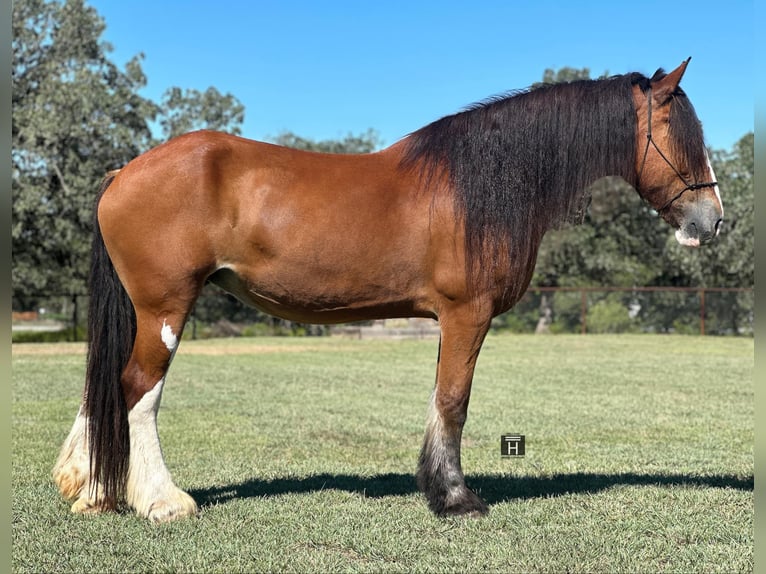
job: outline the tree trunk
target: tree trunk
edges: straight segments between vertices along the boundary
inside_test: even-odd
[[[551,302],[548,295],[546,293],[542,293],[540,304],[540,316],[535,330],[535,334],[545,334],[550,333],[550,325],[552,322],[552,311]]]

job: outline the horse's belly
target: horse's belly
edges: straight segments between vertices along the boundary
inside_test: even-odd
[[[424,317],[435,317],[421,284],[421,278],[409,276],[405,267],[387,274],[377,270],[368,274],[353,273],[347,269],[330,270],[311,265],[289,269],[277,269],[272,265],[266,264],[256,268],[230,267],[221,269],[210,277],[210,281],[226,290],[246,304],[278,317],[299,322],[328,324],[382,318],[419,316]]]

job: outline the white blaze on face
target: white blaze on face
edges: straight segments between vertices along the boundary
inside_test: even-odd
[[[721,218],[723,218],[724,210],[721,197],[718,185],[716,184],[714,187],[714,192],[719,203],[721,210]],[[715,174],[708,155],[705,149],[705,154],[710,175],[711,178],[710,181],[717,181]]]

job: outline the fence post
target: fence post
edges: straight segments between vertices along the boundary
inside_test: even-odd
[[[581,334],[586,334],[586,320],[587,302],[586,293],[585,289],[581,289]]]
[[[77,342],[78,340],[78,296],[73,294],[72,297],[73,306],[72,323],[72,341]]]
[[[700,335],[703,336],[705,335],[705,289],[700,289],[699,293],[700,301]]]

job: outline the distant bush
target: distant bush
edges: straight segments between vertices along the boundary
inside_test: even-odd
[[[629,315],[628,310],[622,303],[616,301],[610,301],[605,299],[597,302],[589,309],[587,316],[587,322],[586,327],[588,332],[593,333],[623,333],[638,332],[638,327],[636,323]]]

